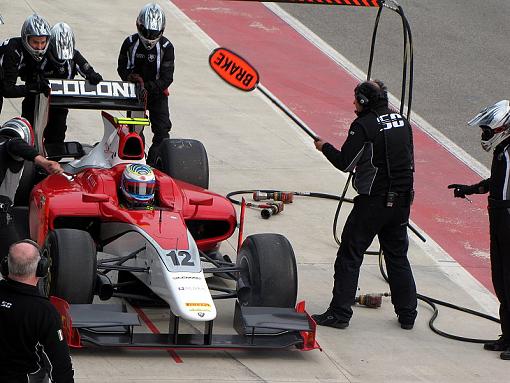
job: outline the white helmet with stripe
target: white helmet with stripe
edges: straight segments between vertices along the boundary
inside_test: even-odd
[[[469,126],[478,126],[482,129],[481,144],[485,151],[489,151],[500,143],[505,139],[510,136],[510,104],[509,100],[502,100],[495,104],[484,108],[472,119],[468,123]]]
[[[138,16],[136,23],[138,34],[142,43],[147,50],[149,50],[153,48],[162,36],[165,28],[166,22],[165,14],[160,6],[155,3],[147,3],[141,10]]]
[[[63,22],[59,22],[53,26],[51,30],[50,47],[50,55],[55,61],[59,62],[63,62],[67,60],[73,59],[74,55],[75,39],[74,34],[70,26]]]

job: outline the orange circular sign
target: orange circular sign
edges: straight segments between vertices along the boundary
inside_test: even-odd
[[[212,69],[224,80],[231,85],[241,90],[249,92],[256,88],[259,81],[259,76],[257,70],[244,59],[235,53],[225,48],[220,47],[214,50],[209,57],[209,63]]]

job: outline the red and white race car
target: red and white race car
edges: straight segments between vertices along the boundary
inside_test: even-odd
[[[40,96],[35,123],[36,136],[40,152],[55,158],[72,158],[63,166],[67,174],[46,176],[32,188],[29,201],[30,236],[40,243],[51,262],[50,273],[40,283],[47,294],[57,297],[52,300],[63,316],[68,340],[71,347],[94,346],[168,348],[282,348],[295,347],[304,350],[318,348],[315,338],[315,324],[300,303],[295,309],[297,294],[297,268],[292,246],[284,236],[277,234],[259,234],[248,236],[238,251],[235,263],[219,252],[220,243],[233,236],[237,225],[236,211],[229,200],[208,190],[209,176],[207,155],[204,147],[199,141],[188,139],[168,139],[163,142],[155,164],[156,188],[155,203],[149,208],[136,209],[124,206],[119,196],[121,175],[126,165],[134,163],[145,164],[144,142],[140,134],[149,123],[145,116],[143,104],[138,100],[133,84],[105,81],[96,86],[78,80],[51,80],[51,106],[128,111],[129,117],[116,117],[102,111],[104,130],[103,140],[93,146],[72,142],[45,148],[41,139],[46,120],[48,99]],[[95,295],[104,301],[113,296],[127,298],[139,302],[149,301],[163,303],[170,308],[170,334],[134,333],[133,326],[141,324],[137,314],[128,312],[125,305],[91,304]],[[237,335],[213,335],[213,322],[217,314],[214,299],[236,299],[234,323]],[[206,323],[203,334],[179,334],[179,319]],[[227,282],[222,286],[211,286],[205,276],[221,277]]]

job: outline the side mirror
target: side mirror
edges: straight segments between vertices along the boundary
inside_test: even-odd
[[[87,203],[91,203],[108,202],[110,198],[108,195],[104,194],[95,194],[86,193],[82,194],[82,202]]]
[[[213,202],[213,197],[200,197],[196,198],[190,198],[189,201],[190,205],[201,206],[212,206]]]

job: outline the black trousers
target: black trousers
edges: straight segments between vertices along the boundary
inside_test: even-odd
[[[510,213],[508,208],[489,208],[490,235],[490,253],[492,280],[495,292],[500,304],[499,312],[502,334],[505,339],[510,340],[510,237],[509,233],[510,227]]]
[[[26,118],[30,123],[33,127],[34,122],[35,104],[35,96],[33,95],[29,95],[24,98],[22,102],[22,117]]]
[[[67,129],[66,123],[69,110],[66,108],[60,108],[50,107],[48,121],[43,135],[46,143],[61,143],[65,141],[65,137]]]
[[[153,136],[152,144],[149,150],[147,161],[150,162],[154,161],[157,153],[157,150],[160,144],[165,138],[169,138],[169,133],[172,126],[170,119],[168,100],[168,96],[163,96],[159,97],[148,97],[147,107],[149,114]]]
[[[368,196],[360,195],[354,198],[354,206],[348,217],[341,236],[341,245],[338,251],[335,266],[333,296],[330,307],[341,320],[349,321],[353,313],[351,306],[355,303],[355,296],[357,288],[360,269],[364,254],[377,234],[384,254],[391,294],[392,303],[401,323],[414,323],[417,313],[417,294],[413,274],[407,256],[408,244],[407,227],[410,211],[410,202],[402,203],[397,202],[395,206],[391,208],[385,207],[385,196]]]

